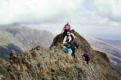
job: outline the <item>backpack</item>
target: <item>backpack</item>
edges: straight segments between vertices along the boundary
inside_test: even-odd
[[[72,42],[74,40],[74,36],[71,33],[70,36],[67,36],[67,39],[66,42]],[[71,37],[69,38],[69,37]],[[70,38],[72,38],[70,39]],[[70,40],[70,41],[69,41]]]
[[[72,53],[72,50],[69,48],[65,46],[64,47],[63,45],[62,50],[67,52],[68,53]]]
[[[74,39],[74,37],[71,33],[71,39],[72,37],[71,41],[75,40]]]

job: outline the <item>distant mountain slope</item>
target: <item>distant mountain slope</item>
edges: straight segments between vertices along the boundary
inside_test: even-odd
[[[0,57],[5,57],[3,58],[9,57],[9,54],[13,51],[15,51],[17,54],[22,53],[22,49],[19,47],[23,45],[15,39],[11,34],[3,30],[0,30]]]
[[[89,37],[88,36],[84,36],[85,39],[90,43],[93,48],[100,51],[105,52],[110,59],[117,67],[121,72],[121,50],[118,49],[112,45],[108,43],[98,39]]]
[[[100,38],[95,38],[101,40],[112,45],[116,47],[120,50],[121,50],[121,40],[119,39],[120,40],[110,39],[106,39],[102,38],[104,39]]]
[[[38,45],[39,45],[43,47],[49,47],[52,41],[53,36],[50,32],[39,30],[32,29],[27,27],[25,27],[19,24],[10,24],[12,25],[0,26],[0,56],[4,57],[8,57],[9,55],[7,54],[11,53],[12,50],[16,52],[17,53],[21,53],[22,51],[26,51]],[[17,52],[16,49],[12,48],[13,46],[10,48],[12,49],[8,49],[8,45],[9,47],[11,44],[18,48],[20,52]]]

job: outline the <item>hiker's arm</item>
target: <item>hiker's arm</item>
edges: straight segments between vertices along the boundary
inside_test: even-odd
[[[71,34],[74,38],[75,40],[75,36],[72,32]]]
[[[68,31],[71,32],[71,27],[72,26],[68,25]]]
[[[69,35],[69,41],[67,42],[71,42],[72,39]]]
[[[71,26],[69,24],[69,32],[71,32]]]
[[[66,42],[67,35],[66,37],[65,35],[63,42],[63,43]]]

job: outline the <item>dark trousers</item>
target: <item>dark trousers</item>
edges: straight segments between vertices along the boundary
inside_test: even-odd
[[[75,59],[75,49],[72,49],[72,55]]]
[[[88,65],[89,63],[89,61],[85,61],[87,62]]]
[[[87,63],[88,65],[89,63],[89,59],[90,61],[89,56],[88,58],[86,55],[85,60]]]

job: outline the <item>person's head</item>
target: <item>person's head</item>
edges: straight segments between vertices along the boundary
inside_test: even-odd
[[[69,25],[69,23],[68,21],[66,25]]]

